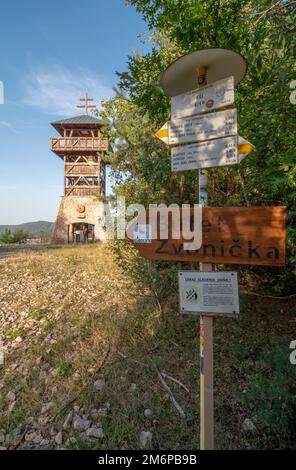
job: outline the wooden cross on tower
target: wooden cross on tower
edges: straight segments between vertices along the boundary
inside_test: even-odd
[[[77,105],[78,108],[85,108],[85,112],[87,116],[88,114],[88,109],[91,108],[96,108],[96,105],[90,104],[88,104],[89,101],[93,101],[93,98],[89,98],[88,95],[87,91],[85,97],[80,99],[80,101],[84,101],[84,104],[82,105]]]

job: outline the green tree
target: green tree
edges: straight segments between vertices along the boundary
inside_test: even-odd
[[[19,243],[23,242],[30,237],[30,234],[27,232],[21,229],[18,229],[14,231],[12,237],[12,242],[15,243]]]
[[[47,243],[49,241],[48,236],[48,234],[44,231],[46,230],[41,230],[39,234],[39,237],[42,243]]]
[[[258,271],[256,267],[248,270],[260,273],[262,278],[279,293],[294,291],[296,254],[295,246],[296,238],[296,160],[295,107],[289,100],[290,91],[289,84],[296,76],[295,55],[296,48],[295,21],[295,2],[276,2],[265,0],[184,0],[180,1],[164,0],[130,0],[148,23],[151,33],[150,39],[151,51],[145,54],[135,53],[129,57],[127,70],[119,73],[118,91],[112,100],[105,102],[102,117],[108,121],[111,129],[111,137],[116,153],[109,156],[117,186],[116,192],[125,195],[128,201],[144,203],[155,202],[196,202],[195,192],[197,172],[187,172],[183,175],[171,174],[169,149],[155,138],[154,134],[170,116],[169,100],[164,94],[159,84],[160,73],[175,59],[198,48],[211,47],[221,47],[233,49],[241,53],[248,61],[248,73],[236,90],[236,103],[239,113],[240,134],[254,144],[256,149],[241,165],[210,170],[209,184],[210,204],[214,206],[237,205],[288,205],[288,263],[286,269],[271,268]]]
[[[10,230],[9,229],[5,229],[3,233],[1,235],[1,241],[6,244],[12,243],[13,238]]]

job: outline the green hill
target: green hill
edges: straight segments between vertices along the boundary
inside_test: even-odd
[[[44,221],[37,221],[35,222],[30,222],[17,225],[0,225],[0,234],[4,232],[7,229],[13,232],[16,230],[23,230],[30,233],[34,236],[39,236],[40,232],[43,231],[49,237],[51,237],[53,226],[54,225],[52,222]]]

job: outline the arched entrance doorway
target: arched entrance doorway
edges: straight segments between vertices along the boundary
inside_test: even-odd
[[[94,226],[93,224],[81,223],[74,223],[76,224],[72,224],[72,242],[75,243],[80,243],[84,242],[93,241],[94,239]],[[69,242],[71,242],[70,239]]]

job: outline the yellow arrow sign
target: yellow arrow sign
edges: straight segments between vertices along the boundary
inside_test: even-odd
[[[165,123],[155,134],[155,136],[161,140],[168,145],[169,143],[169,130],[168,123]]]
[[[255,147],[249,142],[240,136],[238,136],[238,147],[239,163],[250,153],[254,150]],[[166,144],[169,145],[169,122],[167,122],[155,133],[155,137],[159,138],[161,140]]]
[[[249,142],[240,136],[239,135],[238,142],[238,147],[239,163],[250,153],[254,150],[255,147]]]

